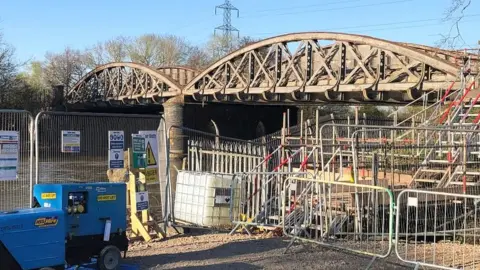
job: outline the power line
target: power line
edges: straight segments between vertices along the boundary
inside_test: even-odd
[[[291,8],[283,8],[269,9],[253,11],[247,14],[252,14],[266,12],[270,11],[287,10],[303,8],[307,8],[310,10],[297,12],[283,13],[276,14],[274,13],[257,15],[257,16],[252,15],[250,16],[240,16],[239,19],[248,18],[257,18],[269,16],[278,16],[299,14],[315,12],[329,11],[342,10],[356,8],[368,7],[382,5],[387,5],[406,2],[414,1],[416,0],[400,0],[388,2],[384,2],[367,4],[351,6],[325,9],[319,9],[311,10],[312,7],[331,5],[338,4],[356,2],[363,1],[365,0],[346,0],[342,1],[327,2],[320,4],[290,7]],[[180,26],[177,30],[191,27],[194,24],[185,24],[187,25]],[[210,17],[209,18],[195,23],[195,25],[202,24],[209,21]],[[237,16],[239,16],[237,8]]]
[[[434,19],[425,19],[419,20],[405,21],[388,23],[376,24],[367,25],[357,26],[343,27],[335,28],[331,28],[329,31],[343,30],[348,29],[362,28],[366,27],[385,26],[395,25],[400,24],[413,23],[422,22],[437,21],[443,19],[441,18],[438,18]],[[476,17],[480,16],[480,13],[476,13],[478,14],[473,14],[463,17]]]
[[[256,10],[249,12],[243,14],[254,14],[267,12],[274,11],[288,10],[304,8],[309,8],[323,6],[333,5],[347,3],[364,1],[366,0],[342,0],[344,1],[339,1],[327,2],[320,4],[309,5],[299,6],[280,8],[270,9]],[[202,24],[209,21],[212,18],[216,16],[214,15],[210,16],[205,16],[209,18],[195,22],[195,25]],[[188,23],[190,24],[185,24],[175,29],[177,30],[186,28],[193,25],[194,24]]]
[[[225,0],[225,3],[216,7],[215,10],[215,15],[217,11],[217,9],[223,9],[223,25],[216,27],[214,31],[214,35],[216,35],[216,30],[222,30],[223,32],[223,37],[225,41],[227,46],[226,51],[230,51],[232,47],[232,32],[237,32],[239,37],[239,30],[236,28],[232,26],[231,19],[231,12],[236,10],[237,14],[237,18],[239,15],[239,11],[236,7],[231,4],[229,0]]]
[[[259,13],[275,11],[288,10],[297,9],[308,8],[324,6],[340,4],[347,3],[365,1],[363,0],[345,0],[343,1],[339,1],[327,2],[320,4],[309,5],[297,6],[280,8],[268,9],[258,10],[250,12],[245,13],[247,14],[254,13]]]
[[[268,14],[256,16],[244,16],[240,17],[240,19],[249,18],[256,18],[269,16],[269,17],[273,16],[277,16],[292,15],[310,13],[314,12],[329,11],[342,10],[356,8],[367,7],[385,5],[415,1],[416,0],[398,0],[396,1],[384,2],[367,4],[352,6],[334,8],[324,9],[317,9],[311,10],[311,9],[303,11],[274,14]]]
[[[309,8],[323,6],[333,5],[347,3],[363,1],[366,1],[364,0],[346,0],[342,1],[339,1],[327,2],[320,4],[310,5],[298,6],[282,8],[269,9],[250,11],[252,12],[248,12],[245,14],[254,14],[267,12],[274,11],[289,10],[303,8]],[[195,22],[195,24],[190,23],[181,25],[175,29],[178,30],[188,28],[194,25],[197,26],[195,25],[203,24],[210,21],[211,19],[215,17],[215,15],[210,15],[212,16],[203,16],[208,18],[206,18]]]
[[[343,30],[363,28],[367,27],[386,26],[391,26],[410,23],[426,22],[433,21],[438,21],[442,19],[443,18],[417,20],[405,21],[396,22],[377,24],[361,25],[332,28],[319,30],[315,30],[315,32],[320,31],[332,31]],[[376,28],[364,29],[360,31],[377,31],[393,29],[413,28],[431,26],[449,23],[446,21],[442,21],[434,24],[425,24],[410,26],[406,26],[391,28]],[[248,35],[251,36],[272,35],[276,35],[283,34],[283,32],[266,32],[262,33],[255,33]],[[469,17],[479,17],[480,13],[475,14],[465,15],[464,18]],[[462,22],[472,22],[471,20]]]

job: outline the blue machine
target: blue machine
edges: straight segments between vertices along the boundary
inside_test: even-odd
[[[46,266],[53,267],[63,266],[65,253],[65,216],[63,211],[57,209],[41,208],[29,209],[0,213],[0,269],[38,269]]]
[[[90,262],[92,258],[96,258],[98,269],[117,269],[121,256],[122,250],[125,254],[129,246],[126,234],[126,185],[122,183],[93,183],[91,184],[43,184],[34,186],[33,194],[34,208],[0,214],[0,270],[31,269],[49,269],[48,267],[56,269],[64,269],[66,265],[76,265]],[[8,262],[8,267],[4,266],[4,262]]]

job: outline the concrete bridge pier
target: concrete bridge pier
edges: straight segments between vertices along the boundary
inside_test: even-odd
[[[163,104],[164,113],[164,117],[166,125],[166,129],[167,135],[170,139],[170,149],[169,158],[170,162],[168,170],[170,171],[172,198],[174,202],[174,195],[175,197],[177,174],[177,168],[179,171],[182,167],[183,158],[185,150],[184,147],[184,142],[185,136],[182,129],[176,128],[170,128],[173,126],[183,127],[184,111],[184,100],[183,96],[177,96],[177,97],[170,99]]]

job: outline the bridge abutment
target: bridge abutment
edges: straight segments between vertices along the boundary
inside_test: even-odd
[[[170,173],[171,185],[172,196],[175,197],[177,174],[177,169],[181,169],[184,155],[185,151],[184,146],[184,137],[183,130],[179,128],[172,128],[172,126],[181,127],[184,125],[184,101],[183,96],[179,96],[169,100],[163,104],[164,113],[164,117],[166,125],[166,131],[170,141],[169,157],[170,163],[168,169]]]

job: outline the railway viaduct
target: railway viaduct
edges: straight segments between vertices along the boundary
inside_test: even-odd
[[[443,50],[427,46],[397,42],[359,35],[325,32],[307,32],[290,34],[269,38],[242,48],[222,58],[204,70],[196,70],[186,67],[153,67],[135,63],[111,63],[97,67],[86,75],[72,88],[67,90],[64,101],[69,111],[120,112],[151,113],[164,112],[167,125],[181,125],[201,130],[214,131],[217,127],[221,135],[249,139],[279,129],[282,123],[280,115],[287,108],[293,108],[291,118],[295,121],[295,106],[302,105],[368,103],[382,104],[407,103],[422,97],[423,93],[433,91],[437,93],[428,96],[433,102],[450,87],[453,92],[462,89],[462,82],[465,77],[477,79],[480,67],[478,55],[470,54],[461,51]]]

